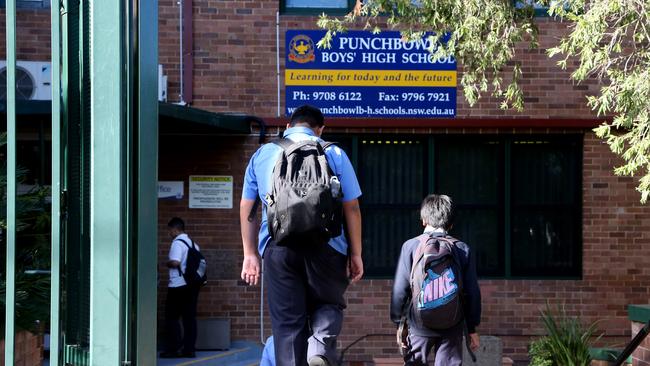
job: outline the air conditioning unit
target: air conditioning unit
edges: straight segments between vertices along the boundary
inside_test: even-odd
[[[16,68],[16,100],[51,100],[51,63],[47,61],[17,61]],[[0,61],[0,99],[6,100],[7,70],[6,65],[6,60]]]

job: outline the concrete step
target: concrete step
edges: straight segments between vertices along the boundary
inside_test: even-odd
[[[236,341],[231,344],[231,349],[224,351],[200,351],[196,352],[196,358],[160,359],[157,362],[157,366],[248,366],[258,366],[260,361],[263,347],[259,343],[247,341]]]

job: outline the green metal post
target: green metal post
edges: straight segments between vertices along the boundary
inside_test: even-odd
[[[6,10],[7,84],[7,168],[6,176],[7,186],[7,219],[6,242],[7,246],[6,253],[6,290],[5,339],[5,365],[14,365],[15,333],[15,294],[16,288],[15,284],[16,278],[15,267],[16,253],[16,95],[15,91],[16,79],[16,0],[6,0]]]
[[[138,62],[137,91],[139,103],[138,110],[136,151],[137,165],[137,183],[136,192],[138,198],[137,213],[138,228],[137,247],[137,294],[135,350],[136,365],[154,365],[156,360],[157,268],[157,205],[158,127],[157,75],[158,69],[158,8],[156,0],[143,0],[139,2],[138,19],[137,64]]]
[[[59,366],[61,341],[60,312],[61,293],[60,289],[61,279],[61,218],[61,115],[61,73],[60,4],[60,0],[51,0],[51,43],[52,57],[51,62],[52,110],[51,137],[52,145],[51,158],[52,162],[51,193],[51,272],[50,343],[50,366]]]
[[[90,240],[91,249],[90,288],[90,364],[94,366],[113,365],[121,364],[123,351],[121,344],[124,314],[122,314],[124,295],[121,288],[122,274],[124,212],[123,183],[125,178],[123,173],[124,113],[125,96],[124,92],[123,45],[123,0],[92,0],[90,4],[90,46],[91,110],[91,144],[90,215],[91,219]]]

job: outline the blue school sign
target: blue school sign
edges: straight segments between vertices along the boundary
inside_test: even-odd
[[[331,49],[318,49],[316,44],[324,35],[325,31],[303,30],[288,30],[286,34],[285,87],[286,114],[290,115],[297,106],[308,104],[318,107],[328,116],[352,117],[403,117],[430,118],[434,117],[453,118],[456,114],[456,91],[457,79],[456,62],[454,58],[434,59],[428,49],[430,44],[428,39],[405,43],[398,32],[383,32],[377,35],[363,31],[351,31],[334,37]]]

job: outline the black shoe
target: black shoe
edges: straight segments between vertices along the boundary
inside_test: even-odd
[[[183,358],[195,358],[196,356],[195,351],[187,352],[184,351],[180,353],[180,357]]]
[[[161,354],[160,352],[159,358],[179,358],[182,356],[177,352],[162,352]]]

